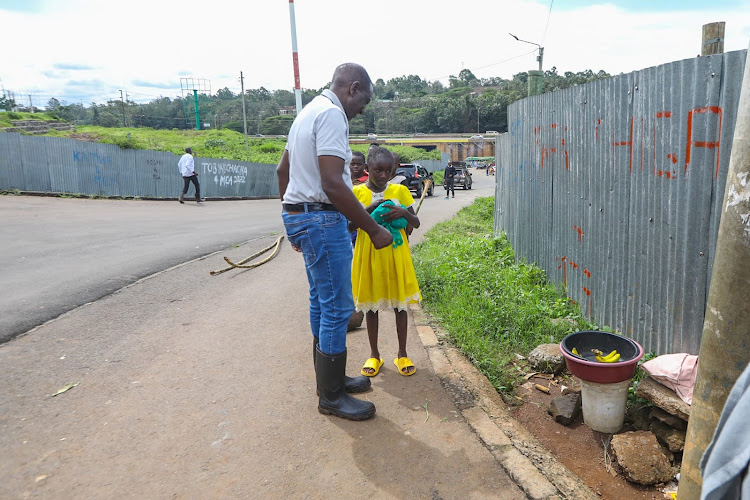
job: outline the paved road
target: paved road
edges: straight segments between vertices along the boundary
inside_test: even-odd
[[[221,255],[211,255],[148,277],[0,346],[0,447],[5,451],[0,458],[0,498],[425,498],[525,498],[488,449],[477,438],[437,376],[410,320],[409,353],[419,369],[413,377],[400,377],[391,363],[397,349],[394,319],[385,313],[381,319],[381,350],[388,361],[364,397],[376,403],[378,415],[367,422],[350,422],[317,413],[307,312],[306,281],[302,259],[286,245],[277,258],[262,267],[209,277],[209,271],[223,266]],[[139,253],[139,259],[162,248],[160,234],[173,226],[152,220],[153,209],[137,221],[123,215],[132,202],[125,202],[121,210],[109,210],[109,221],[137,239],[120,254]],[[492,187],[477,176],[477,188],[447,200],[439,196],[427,199],[420,213],[424,226],[414,233],[413,243],[437,220],[447,218],[478,195],[491,195]],[[239,259],[274,241],[272,219],[255,232],[237,233],[237,242],[254,233],[265,235],[233,249],[231,237],[217,235],[214,245],[230,247],[220,254]],[[26,200],[15,198],[2,203],[36,203],[37,226],[55,227],[54,221],[64,222],[71,234],[74,226],[89,226],[87,217],[69,221],[57,216],[62,200]],[[349,373],[355,373],[369,354],[364,328],[349,334]],[[237,208],[275,211],[273,202],[206,204],[219,218]],[[131,273],[138,274],[196,256],[178,246],[177,257],[159,255]],[[105,244],[97,238],[72,239],[65,251],[84,252],[84,247]],[[200,230],[187,228],[168,238],[192,244]],[[59,283],[54,265],[40,258],[52,287]],[[84,205],[101,207],[100,202],[75,201],[79,214],[93,214]],[[24,243],[31,248],[45,243],[37,230]],[[154,208],[194,213],[198,208],[161,205]],[[70,382],[79,384],[55,398],[51,395]],[[29,310],[44,303],[28,294]],[[139,227],[155,236],[138,239]],[[103,271],[95,258],[90,267]]]
[[[133,201],[72,199],[22,196],[0,196],[0,291],[0,343],[80,305],[96,300],[145,276],[232,245],[262,237],[282,230],[279,200],[221,201],[198,204],[191,201],[181,205],[175,201]]]

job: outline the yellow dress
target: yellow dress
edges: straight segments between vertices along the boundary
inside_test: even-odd
[[[401,229],[401,235],[404,243],[396,248],[389,246],[379,250],[375,250],[369,235],[359,228],[355,245],[352,267],[352,283],[354,300],[357,310],[368,311],[405,310],[408,304],[421,302],[421,297],[405,231]],[[400,184],[389,184],[383,194],[385,199],[397,200],[405,209],[414,204],[414,200],[408,189]],[[354,186],[354,193],[358,200],[366,207],[372,203],[373,194],[366,184]]]

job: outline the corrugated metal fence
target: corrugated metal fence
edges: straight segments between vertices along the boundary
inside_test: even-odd
[[[495,231],[506,231],[519,258],[539,264],[553,281],[566,286],[568,295],[579,303],[585,314],[639,341],[646,351],[698,353],[745,60],[746,50],[675,62],[519,101],[509,107],[509,132],[497,138],[498,166],[496,181]]]
[[[183,182],[177,168],[179,157],[171,153],[128,149],[122,149],[115,145],[84,142],[63,138],[27,136],[14,133],[0,133],[0,189],[94,195],[158,198],[173,198],[178,196],[182,189]],[[275,172],[275,165],[261,164],[232,160],[196,157],[194,162],[201,186],[201,196],[216,198],[246,197],[257,198],[278,197],[278,185]]]

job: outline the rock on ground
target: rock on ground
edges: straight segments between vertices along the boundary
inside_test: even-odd
[[[657,407],[653,407],[651,411],[650,415],[652,419],[657,419],[667,425],[676,429],[685,431],[687,428],[687,421],[673,415],[672,415]]]
[[[565,361],[558,344],[541,344],[531,351],[528,357],[528,361],[533,369],[539,372],[550,373],[560,373],[565,367]]]
[[[685,443],[686,431],[676,429],[656,419],[653,419],[650,426],[651,432],[655,434],[658,439],[668,447],[670,451],[674,452],[683,451]]]
[[[566,425],[570,425],[577,417],[581,411],[581,397],[580,393],[571,393],[566,395],[553,398],[547,410],[550,415],[552,415],[556,422]]]
[[[674,391],[659,383],[650,377],[647,377],[639,382],[636,392],[636,395],[650,401],[656,406],[668,413],[687,421],[689,417],[691,407],[680,398]]]
[[[613,435],[611,442],[612,451],[627,480],[633,482],[645,485],[649,485],[666,482],[674,477],[674,471],[671,466],[670,462],[653,433],[646,431],[634,431]]]

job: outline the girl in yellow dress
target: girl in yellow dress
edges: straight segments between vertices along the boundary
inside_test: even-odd
[[[416,373],[416,368],[407,355],[406,349],[407,333],[407,307],[409,303],[417,303],[422,301],[404,227],[409,226],[416,228],[421,224],[412,207],[414,199],[406,186],[387,182],[393,177],[396,167],[391,152],[381,147],[371,147],[368,153],[367,167],[369,175],[367,182],[354,187],[354,194],[372,215],[394,234],[394,245],[376,251],[367,233],[359,229],[354,250],[352,269],[353,295],[357,310],[366,311],[366,320],[371,356],[365,363],[361,371],[363,375],[372,377],[378,374],[383,362],[378,349],[378,312],[393,309],[396,315],[396,325],[399,349],[394,362],[401,375],[408,376]]]

